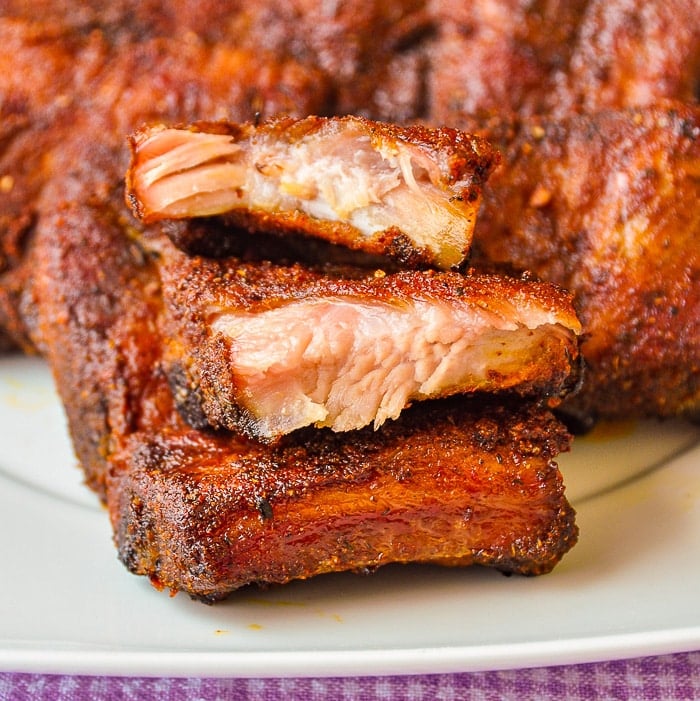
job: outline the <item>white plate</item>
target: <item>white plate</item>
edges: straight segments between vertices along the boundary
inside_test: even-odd
[[[578,516],[581,540],[550,575],[538,578],[507,577],[483,569],[446,570],[430,567],[390,566],[366,578],[349,574],[327,576],[263,591],[247,589],[212,607],[154,590],[146,579],[130,575],[116,559],[107,514],[84,486],[66,436],[64,420],[47,370],[39,359],[5,358],[0,359],[0,658],[1,670],[136,675],[287,676],[454,672],[593,661],[700,648],[700,429],[682,424],[645,424],[577,441],[573,453],[560,460]]]

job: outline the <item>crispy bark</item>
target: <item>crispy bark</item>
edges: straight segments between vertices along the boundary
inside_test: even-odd
[[[156,585],[184,591],[200,599],[214,601],[247,584],[281,583],[336,571],[365,571],[390,563],[426,562],[451,566],[484,565],[506,572],[533,575],[548,573],[578,538],[573,511],[564,499],[561,478],[551,458],[569,444],[566,433],[550,413],[531,405],[512,409],[487,402],[437,403],[412,409],[398,421],[376,432],[365,430],[340,437],[327,431],[312,429],[273,448],[243,442],[230,436],[213,436],[186,429],[132,433],[112,462],[106,493],[120,558],[132,572],[149,576]]]
[[[566,119],[490,120],[485,131],[504,149],[504,165],[493,176],[474,239],[481,265],[499,264],[526,270],[572,290],[584,331],[582,352],[588,368],[582,389],[567,405],[583,417],[609,417],[697,415],[700,405],[700,214],[700,113],[697,108],[676,103],[663,103],[650,107],[577,116]]]

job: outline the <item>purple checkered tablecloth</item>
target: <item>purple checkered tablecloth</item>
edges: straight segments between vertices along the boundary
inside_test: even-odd
[[[12,673],[0,673],[0,701],[145,701],[167,699],[174,701],[242,701],[246,700],[299,699],[306,701],[367,701],[375,699],[400,699],[408,701],[442,701],[475,699],[481,701],[522,701],[526,699],[566,699],[571,701],[597,699],[638,701],[700,699],[700,651],[628,660],[565,666],[458,674],[410,676],[330,678],[237,679],[89,677]]]

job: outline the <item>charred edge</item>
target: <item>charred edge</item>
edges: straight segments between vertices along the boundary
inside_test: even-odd
[[[163,224],[163,231],[177,247],[192,255],[218,259],[234,257],[246,262],[272,261],[278,264],[289,265],[300,262],[321,270],[331,265],[347,265],[370,270],[380,268],[390,271],[402,269],[399,261],[386,255],[359,250],[311,236],[303,231],[291,236],[285,234],[245,229],[225,215],[216,217],[185,221],[168,221]]]
[[[157,559],[154,555],[155,549],[153,542],[153,526],[142,501],[138,496],[132,495],[129,501],[126,517],[122,518],[116,534],[117,554],[119,560],[132,574],[156,577]]]
[[[568,372],[561,378],[558,386],[552,386],[552,381],[541,384],[535,383],[530,387],[525,388],[524,396],[541,394],[546,404],[551,408],[555,408],[562,402],[578,393],[584,385],[586,364],[583,356],[580,352],[574,353],[568,348],[564,348],[564,352],[566,357]]]
[[[404,233],[399,228],[391,227],[383,232],[378,236],[378,240],[386,247],[386,253],[390,258],[407,267],[416,269],[428,267],[433,262],[433,258],[428,252],[423,249],[416,247],[415,243]]]
[[[166,370],[167,381],[179,414],[186,423],[195,429],[202,430],[212,427],[202,407],[202,398],[199,391],[191,382],[184,367],[179,363],[173,363]]]
[[[585,381],[588,368],[584,354],[578,356],[577,371],[570,379],[571,388],[568,394],[563,395],[564,404],[554,409],[555,415],[567,428],[570,433],[580,436],[588,433],[593,430],[600,418],[596,412],[584,410],[576,407],[576,396],[585,385]],[[574,400],[572,404],[567,403],[570,398]]]
[[[508,553],[500,553],[494,558],[492,553],[485,551],[475,553],[475,564],[489,566],[508,576],[513,575],[528,577],[536,577],[550,573],[578,541],[579,529],[576,523],[576,512],[566,500],[559,509],[555,524],[545,533],[522,542],[516,540]]]
[[[218,433],[231,432],[264,445],[276,445],[279,437],[262,435],[260,431],[259,422],[251,413],[236,404],[223,400],[216,402],[207,401],[201,390],[189,376],[183,365],[174,361],[166,370],[167,379],[178,413],[187,424],[197,430]]]
[[[273,511],[272,506],[270,502],[267,498],[259,495],[256,499],[255,504],[259,514],[261,521],[265,522],[273,518]]]
[[[561,391],[559,397],[563,398],[575,396],[579,392],[583,386],[586,378],[587,367],[584,355],[580,351],[576,357],[572,357],[567,349],[567,355],[569,359],[569,364],[571,368],[571,372]]]

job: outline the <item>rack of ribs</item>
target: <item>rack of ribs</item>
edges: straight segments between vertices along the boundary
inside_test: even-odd
[[[550,410],[560,402],[587,415],[690,414],[698,407],[698,379],[697,100],[700,24],[692,0],[647,3],[642,12],[633,0],[554,2],[544,14],[536,2],[385,2],[299,5],[178,2],[174,12],[124,0],[108,11],[43,0],[41,10],[11,1],[0,18],[0,35],[12,63],[0,75],[0,196],[0,342],[41,351],[51,364],[86,480],[107,505],[120,558],[132,572],[209,602],[247,584],[283,582],[331,571],[366,571],[390,562],[474,563],[528,575],[548,572],[576,541],[577,531],[555,461],[571,437]],[[496,319],[510,319],[518,329],[504,341],[511,351],[542,349],[525,376],[488,365],[480,378],[401,395],[397,411],[375,412],[341,432],[311,425],[261,435],[260,419],[274,413],[263,407],[253,431],[239,423],[224,359],[251,314],[266,332],[274,313],[302,308],[311,301],[330,307],[370,296],[388,313],[415,324],[417,306],[446,309],[450,326],[467,300],[481,299],[490,361]],[[255,118],[278,114],[363,115],[332,119],[262,121],[256,126],[141,130],[131,143],[137,151],[153,138],[197,139],[210,130],[250,157],[252,134],[302,142],[303,179],[284,180],[268,160],[248,159],[244,167],[286,202],[272,213],[253,204],[195,226],[163,226],[188,253],[176,252],[159,227],[135,222],[121,201],[125,135],[143,124]],[[223,229],[238,236],[242,228],[319,236],[393,258],[381,274],[232,258]],[[381,126],[367,118],[465,126],[463,110],[501,112],[478,128],[506,154],[502,168],[482,138],[455,142],[456,130]],[[337,139],[342,166],[357,154],[360,165],[345,189],[346,169],[328,198],[312,170]],[[502,279],[480,273],[425,271],[462,265],[474,235],[474,265],[533,271],[549,283]],[[551,285],[570,287],[582,324],[583,354],[589,368],[579,393],[565,395],[576,379],[575,322],[570,297]],[[132,201],[146,219],[175,214],[138,200],[138,181],[130,181]],[[521,325],[521,307],[551,319],[541,326]],[[224,290],[213,283],[215,270],[238,281]],[[271,275],[278,281],[273,307],[264,307]],[[370,164],[369,185],[353,178]],[[338,139],[327,131],[340,123],[348,130]],[[685,101],[662,106],[659,96]],[[219,153],[214,165],[231,167]],[[415,381],[419,363],[407,364]]]

